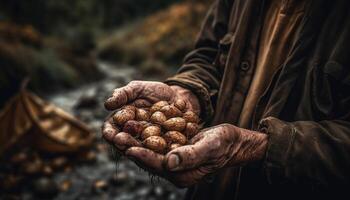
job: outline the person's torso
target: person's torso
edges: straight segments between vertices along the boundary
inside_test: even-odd
[[[350,62],[345,50],[350,34],[348,26],[350,22],[349,9],[349,2],[342,0],[332,2],[326,1],[300,1],[296,0],[274,1],[234,0],[232,7],[231,16],[227,34],[222,38],[220,46],[225,47],[220,52],[218,66],[223,75],[219,93],[216,100],[214,117],[211,125],[223,123],[230,123],[245,128],[256,129],[260,119],[271,116],[287,121],[308,120],[318,121],[329,118],[336,113],[342,112],[336,105],[336,99],[331,88],[336,84],[345,82],[349,84],[350,80],[340,80],[345,79],[342,73],[350,73],[345,67]],[[248,199],[258,196],[278,198],[294,198],[297,190],[310,192],[310,190],[287,183],[283,185],[269,185],[262,175],[260,169],[243,168],[241,172],[235,168],[222,170],[211,183],[204,183],[199,186],[194,199],[233,199],[235,195],[239,199]],[[278,196],[282,193],[288,196]]]

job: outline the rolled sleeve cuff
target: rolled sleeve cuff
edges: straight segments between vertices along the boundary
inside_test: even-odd
[[[264,169],[267,179],[270,184],[277,183],[283,183],[285,179],[287,171],[287,164],[289,156],[289,152],[293,143],[295,134],[295,129],[293,124],[286,122],[280,120],[272,117],[267,117],[269,118],[262,119],[259,124],[259,131],[263,132],[269,135],[268,148],[267,146],[266,156],[264,162]]]
[[[208,122],[212,117],[214,112],[213,113],[213,109],[212,104],[210,99],[210,95],[208,91],[204,86],[197,82],[192,80],[181,77],[179,77],[173,76],[175,77],[168,78],[165,82],[166,84],[171,85],[177,85],[187,89],[194,93],[197,97],[200,105],[201,111],[201,118],[204,122]]]

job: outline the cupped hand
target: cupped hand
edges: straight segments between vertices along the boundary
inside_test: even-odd
[[[132,81],[127,85],[123,87],[115,89],[111,97],[108,98],[105,103],[105,108],[108,110],[114,110],[119,108],[125,105],[132,104],[138,107],[148,107],[155,103],[159,101],[167,101],[168,103],[172,103],[179,99],[185,100],[186,104],[186,109],[193,111],[199,114],[200,110],[198,101],[195,95],[190,91],[186,89],[179,86],[170,86],[161,82],[145,81]]]
[[[207,175],[213,173],[222,168],[232,166],[242,165],[247,163],[261,160],[264,156],[267,143],[267,135],[249,130],[239,128],[235,126],[227,124],[223,124],[218,126],[213,127],[203,130],[190,140],[188,145],[177,148],[164,155],[159,154],[144,148],[139,145],[130,144],[130,140],[118,140],[122,146],[127,146],[125,154],[128,158],[132,160],[142,168],[167,179],[179,187],[188,187],[197,183]]]
[[[137,107],[148,107],[155,103],[159,101],[166,101],[169,103],[173,103],[179,99],[183,100],[186,104],[185,110],[190,110],[200,115],[200,108],[198,100],[196,96],[189,90],[176,85],[170,86],[161,82],[143,81],[132,81],[127,85],[123,87],[115,89],[111,97],[106,100],[105,105],[106,109],[113,111],[126,105],[133,105]],[[102,128],[102,134],[103,138],[116,147],[120,152],[124,152],[128,147],[135,146],[141,146],[140,143],[128,134],[121,132],[113,123],[112,114],[105,122]]]

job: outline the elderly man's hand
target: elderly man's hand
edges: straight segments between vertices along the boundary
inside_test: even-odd
[[[127,149],[125,153],[128,158],[132,160],[141,167],[169,180],[179,187],[188,187],[197,183],[205,176],[214,172],[221,168],[232,166],[236,166],[255,161],[261,160],[264,156],[266,150],[267,140],[267,135],[260,133],[243,129],[227,124],[223,124],[202,131],[190,140],[190,144],[173,150],[164,156],[147,149],[140,147],[131,147]]]
[[[148,107],[155,103],[159,101],[166,101],[172,103],[179,99],[185,100],[186,104],[186,109],[193,111],[199,115],[200,110],[199,103],[196,96],[189,90],[186,89],[179,86],[170,86],[166,84],[160,82],[144,81],[132,81],[127,85],[123,87],[115,89],[111,97],[106,100],[105,104],[105,108],[109,110],[114,110],[119,108],[125,105],[132,104],[138,107]]]
[[[160,82],[142,81],[132,81],[127,85],[123,87],[115,89],[111,97],[106,100],[105,105],[106,109],[110,110],[114,110],[126,105],[134,105],[137,107],[148,107],[155,103],[159,101],[166,101],[172,103],[179,99],[183,100],[186,104],[186,109],[194,112],[200,115],[200,108],[199,103],[197,98],[191,91],[186,89],[179,86],[170,86],[166,84]],[[128,134],[124,133],[118,133],[118,131],[112,124],[112,117],[109,117],[104,124],[102,128],[102,135],[108,142],[112,144],[121,152],[131,146],[140,146],[140,144]]]
[[[121,132],[119,134],[112,122],[112,118],[108,118],[104,125],[102,132],[104,138],[118,149],[122,153],[132,160],[141,167],[151,172],[167,179],[180,187],[187,187],[197,183],[205,176],[215,172],[219,169],[225,167],[241,165],[249,162],[261,160],[264,156],[268,137],[264,134],[239,128],[228,124],[224,124],[203,130],[190,140],[188,145],[180,147],[171,151],[167,155],[162,155],[148,149],[143,148],[140,142],[127,133]],[[178,86],[170,86],[159,82],[133,81],[126,86],[115,90],[112,96],[105,102],[105,107],[110,110],[117,109],[125,105],[131,104],[140,107],[147,107],[159,101],[165,100],[172,103],[180,98],[186,102],[187,110],[191,110],[199,114],[199,104],[197,98],[188,90]]]

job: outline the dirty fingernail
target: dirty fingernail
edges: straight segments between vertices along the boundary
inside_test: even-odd
[[[168,168],[169,170],[173,170],[177,168],[180,163],[180,161],[179,156],[175,154],[171,154],[168,159]]]

